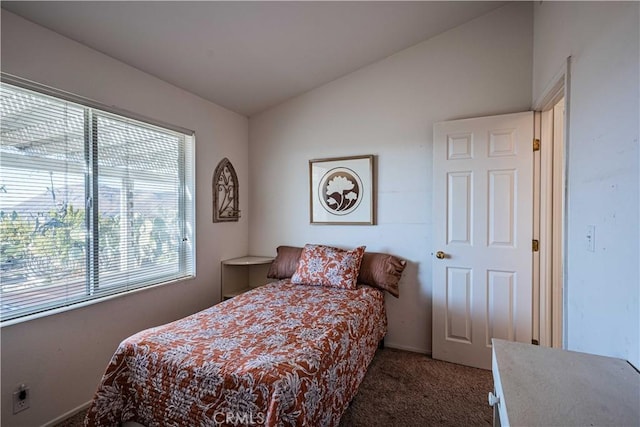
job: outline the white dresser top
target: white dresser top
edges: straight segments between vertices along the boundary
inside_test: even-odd
[[[502,420],[503,425],[523,426],[640,426],[640,374],[626,361],[620,359],[493,339],[493,365],[494,381],[500,381],[502,392],[500,405],[504,405],[508,420]]]

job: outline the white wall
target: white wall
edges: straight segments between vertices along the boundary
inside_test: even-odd
[[[369,250],[390,252],[410,261],[402,281],[400,300],[388,296],[389,345],[424,352],[431,350],[431,198],[432,126],[435,121],[527,110],[531,104],[531,83],[536,100],[568,55],[573,55],[569,152],[568,345],[572,349],[622,357],[638,363],[639,334],[638,125],[638,28],[639,4],[535,2],[535,38],[531,3],[514,3],[251,118],[248,143],[246,119],[2,10],[2,70],[159,120],[197,131],[197,280],[156,288],[69,312],[2,328],[2,425],[40,425],[88,401],[118,341],[141,329],[172,320],[217,302],[219,291],[219,260],[246,253],[273,254],[276,245],[318,242],[350,247],[365,243]],[[308,223],[308,159],[374,153],[378,164],[378,226],[313,226]],[[240,179],[242,219],[234,224],[211,224],[211,177],[218,160],[226,156],[233,162]],[[16,416],[11,414],[11,391],[22,381],[32,386],[32,408]],[[584,251],[585,225],[596,225],[596,253]]]
[[[566,341],[568,349],[624,358],[640,367],[639,253],[639,164],[640,34],[639,29],[640,3],[588,2],[536,2],[534,10],[534,46],[533,99],[540,97],[568,56],[572,56],[571,74],[568,155],[568,226],[566,302]],[[587,225],[595,225],[595,252],[586,251],[586,237]]]
[[[155,119],[194,130],[196,135],[197,278],[136,293],[87,307],[3,328],[1,332],[2,364],[1,406],[3,426],[37,426],[50,421],[90,400],[110,357],[121,340],[142,329],[176,319],[211,305],[219,300],[219,260],[245,254],[248,248],[248,221],[243,217],[239,223],[212,224],[211,181],[215,166],[224,157],[229,157],[238,174],[240,183],[240,206],[244,213],[248,211],[248,124],[246,118],[222,108],[25,20],[2,9],[2,70],[31,80],[58,88]],[[14,389],[20,382],[31,386],[31,408],[16,415],[12,414],[11,396]]]
[[[528,110],[531,104],[532,34],[532,9],[530,3],[514,3],[417,45],[251,118],[250,123],[250,184],[251,190],[250,249],[253,254],[274,254],[274,248],[280,244],[299,245],[312,242],[348,247],[364,244],[369,250],[389,252],[410,261],[402,279],[399,299],[387,296],[389,330],[386,345],[423,352],[431,352],[431,237],[432,135],[434,122],[465,117],[490,115]],[[308,159],[373,153],[377,159],[378,192],[377,197],[378,226],[330,226],[309,224]]]

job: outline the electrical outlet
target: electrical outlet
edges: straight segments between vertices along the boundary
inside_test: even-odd
[[[30,388],[23,384],[13,393],[13,413],[15,414],[25,410],[30,407]]]

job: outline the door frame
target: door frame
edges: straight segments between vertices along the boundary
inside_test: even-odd
[[[536,113],[534,119],[534,137],[540,140],[541,149],[534,154],[534,238],[540,241],[540,252],[534,253],[533,314],[533,339],[538,341],[540,345],[551,347],[566,348],[567,281],[565,260],[567,240],[568,170],[570,102],[570,81],[571,57],[568,57],[562,67],[551,80],[547,88],[533,105],[533,109]],[[564,98],[564,118],[561,131],[561,144],[554,144],[554,133],[553,110],[555,105]]]

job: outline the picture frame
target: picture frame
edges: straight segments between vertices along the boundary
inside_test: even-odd
[[[310,203],[310,224],[349,225],[375,225],[375,196],[374,155],[361,155],[357,156],[316,159],[309,160]]]

